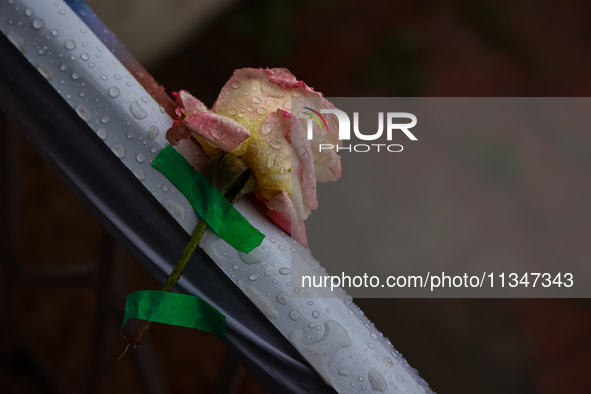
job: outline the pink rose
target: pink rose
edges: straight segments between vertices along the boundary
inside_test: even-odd
[[[167,133],[168,140],[174,145],[180,140],[194,136],[209,157],[222,150],[238,156],[248,164],[257,182],[255,194],[268,208],[268,216],[280,227],[298,241],[307,246],[305,227],[303,222],[318,205],[316,194],[316,182],[334,181],[341,176],[340,158],[333,149],[319,152],[318,146],[322,143],[339,144],[336,117],[327,115],[328,130],[321,133],[319,128],[314,128],[314,138],[308,141],[303,120],[292,122],[291,101],[293,97],[318,97],[322,108],[334,108],[334,106],[302,81],[298,81],[287,69],[241,69],[236,71],[223,88],[211,111],[200,101],[184,90],[177,93],[177,121]]]

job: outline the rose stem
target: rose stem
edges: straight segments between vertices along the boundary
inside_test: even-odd
[[[195,228],[189,242],[185,248],[181,257],[175,266],[171,274],[170,274],[162,288],[162,291],[170,292],[178,281],[192,255],[199,245],[201,239],[207,226],[207,223],[201,219]],[[150,325],[150,321],[143,320],[132,336],[128,338],[128,342],[132,343],[134,348],[139,345],[148,330]]]

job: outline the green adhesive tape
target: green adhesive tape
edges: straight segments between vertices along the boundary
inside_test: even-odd
[[[263,234],[249,223],[204,176],[199,173],[171,146],[167,146],[159,152],[152,164],[158,170],[184,195],[201,218],[208,224],[210,228],[229,244],[237,250],[244,253],[248,253],[261,244],[264,238]]]
[[[125,314],[122,327],[125,327],[127,320],[133,318],[197,329],[214,334],[219,337],[225,337],[226,333],[225,328],[225,316],[219,312],[204,300],[198,297],[184,294],[167,292],[155,290],[140,290],[127,295],[126,300]]]

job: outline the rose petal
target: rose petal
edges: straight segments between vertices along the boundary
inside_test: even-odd
[[[212,108],[214,112],[228,116],[244,124],[251,120],[251,127],[255,127],[260,124],[267,114],[275,111],[280,108],[289,111],[291,107],[291,98],[296,97],[322,97],[321,92],[316,92],[302,81],[298,81],[295,76],[286,69],[277,68],[271,69],[265,69],[243,68],[235,71],[233,75],[223,88],[218,99]],[[246,108],[252,108],[252,111],[247,111]],[[259,108],[265,112],[259,113]]]
[[[250,137],[249,133],[244,126],[237,122],[224,116],[209,112],[200,112],[194,111],[186,114],[186,116],[181,125],[223,150],[229,152],[233,150]]]
[[[334,114],[325,114],[324,117],[328,125],[328,130],[321,130],[319,126],[315,123],[312,124],[313,135],[313,139],[309,141],[313,156],[313,160],[315,168],[316,182],[336,181],[341,175],[342,171],[340,159],[335,149],[324,149],[320,150],[320,144],[330,144],[336,147],[340,142],[338,138],[338,120]],[[335,109],[334,105],[323,97],[318,102],[312,101],[316,105],[310,104],[313,109],[319,112],[322,109]]]
[[[289,173],[291,169],[291,147],[285,135],[288,129],[289,131],[290,119],[285,117],[283,112],[276,111],[276,112],[269,114],[263,122],[259,130],[254,130],[254,137],[248,143],[244,149],[244,153],[241,157],[245,160],[253,172],[258,183],[262,187],[268,189],[276,189],[289,190],[290,186],[289,177]]]
[[[304,246],[308,246],[304,221],[298,218],[292,201],[286,192],[282,192],[266,204],[269,209],[267,213],[271,220],[275,223],[293,238]]]
[[[207,112],[208,110],[206,105],[199,100],[193,96],[186,90],[181,90],[176,95],[177,99],[177,103],[186,111],[192,111]]]
[[[166,133],[166,138],[170,144],[174,146],[178,144],[182,140],[188,139],[191,134],[191,131],[181,125],[175,125],[169,129]]]
[[[269,82],[278,86],[284,89],[308,87],[303,81],[298,81],[294,75],[288,70],[284,68],[274,68],[272,69],[266,69],[263,71],[267,74]]]
[[[298,120],[291,121],[290,136],[293,154],[292,161],[292,174],[298,182],[301,189],[301,194],[304,207],[304,211],[302,219],[306,219],[314,208],[315,210],[318,205],[316,190],[316,183],[315,166],[313,156],[309,142],[307,139],[306,132]]]

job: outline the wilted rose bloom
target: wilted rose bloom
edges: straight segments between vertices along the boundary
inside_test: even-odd
[[[184,90],[177,94],[178,118],[172,128],[167,132],[167,137],[173,145],[191,136],[195,137],[209,157],[224,150],[238,156],[248,164],[257,182],[255,194],[268,208],[268,216],[295,239],[307,246],[304,221],[317,206],[316,182],[334,181],[341,176],[340,158],[333,149],[319,152],[318,145],[322,143],[338,144],[337,120],[331,115],[327,116],[328,130],[321,133],[315,128],[313,141],[308,140],[304,121],[291,122],[291,99],[301,97],[316,97],[322,108],[335,108],[332,104],[285,69],[241,69],[236,71],[223,88],[211,111],[200,101]]]

